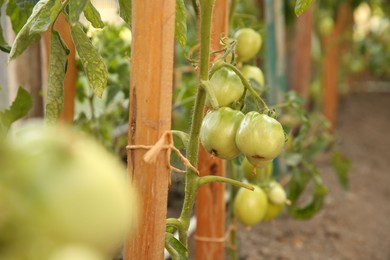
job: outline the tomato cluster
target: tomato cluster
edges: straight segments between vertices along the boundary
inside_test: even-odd
[[[277,217],[283,210],[288,201],[286,195],[286,193],[281,184],[271,179],[272,169],[272,163],[270,163],[264,168],[259,168],[253,167],[246,159],[240,164],[245,177],[251,184],[255,188],[255,192],[242,188],[238,192],[237,196],[235,198],[233,206],[235,215],[239,222],[246,226],[252,226],[262,221],[270,221]],[[249,211],[252,214],[248,214]]]
[[[277,120],[270,116],[267,108],[257,111],[250,111],[245,114],[240,110],[236,109],[245,107],[243,103],[248,92],[253,95],[253,90],[261,94],[264,88],[256,88],[246,92],[247,85],[264,87],[264,77],[262,72],[258,67],[241,64],[251,59],[256,55],[261,46],[261,38],[259,34],[250,28],[240,29],[235,35],[236,45],[234,52],[238,64],[236,68],[230,66],[219,66],[210,77],[210,86],[209,95],[214,95],[213,99],[218,102],[219,107],[214,107],[204,117],[200,131],[200,141],[206,150],[211,154],[222,159],[230,160],[242,154],[246,157],[242,163],[242,169],[247,180],[253,184],[254,191],[241,188],[234,199],[233,209],[238,221],[247,226],[251,226],[263,220],[271,220],[281,213],[287,200],[285,191],[279,183],[270,180],[272,172],[272,162],[282,151],[285,141],[285,135],[282,126]]]

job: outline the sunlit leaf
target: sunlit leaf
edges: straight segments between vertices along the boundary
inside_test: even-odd
[[[11,106],[6,110],[2,112],[0,112],[0,120],[2,125],[5,129],[6,130],[10,127],[12,123],[21,118],[25,116],[31,108],[32,106],[32,98],[30,94],[26,90],[21,87],[19,87],[16,98],[15,99]]]
[[[312,1],[313,0],[297,0],[295,6],[295,12],[296,16],[300,16],[301,14],[307,10],[310,5]]]
[[[91,1],[88,1],[86,5],[84,10],[84,14],[87,20],[91,23],[94,28],[103,28],[104,26],[104,24],[101,18],[100,14],[97,10],[92,4]]]
[[[70,0],[69,3],[69,21],[71,25],[76,25],[74,24],[78,23],[79,19],[80,16],[86,6],[87,2],[87,0]]]
[[[175,29],[175,37],[177,41],[181,47],[185,48],[187,40],[187,29],[186,20],[187,18],[185,5],[183,1],[184,0],[176,0],[176,8]]]
[[[79,56],[85,72],[87,76],[88,80],[90,86],[94,92],[98,97],[102,97],[103,92],[106,85],[107,84],[108,74],[106,66],[104,63],[102,58],[85,33],[81,27],[80,22],[71,27],[71,32],[73,40],[75,44],[76,49]]]
[[[70,53],[65,44],[62,40],[58,32],[53,30],[51,33],[50,56],[49,65],[48,78],[47,101],[45,114],[45,118],[47,122],[52,123],[56,122],[60,115],[63,108],[64,98],[64,79],[66,71],[67,61],[67,55]]]
[[[28,19],[26,23],[19,32],[16,37],[10,53],[9,60],[13,59],[20,55],[29,45],[39,40],[41,36],[39,35],[48,29],[50,25],[54,22],[53,14],[59,13],[61,5],[56,4],[57,0],[41,0],[35,6],[31,15]]]
[[[11,22],[11,25],[13,30],[16,34],[20,31],[23,26],[27,21],[32,12],[34,5],[28,3],[25,3],[23,7],[20,7],[16,2],[16,0],[9,0],[7,6],[6,13],[9,17]]]
[[[132,7],[131,5],[132,1],[126,0],[119,0],[119,13],[121,18],[129,25],[131,24],[131,19]]]

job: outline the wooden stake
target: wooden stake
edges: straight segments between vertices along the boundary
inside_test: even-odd
[[[331,32],[323,37],[324,51],[323,71],[322,78],[322,83],[324,90],[324,114],[331,123],[333,129],[335,127],[337,116],[336,116],[338,104],[338,94],[339,72],[341,61],[342,49],[345,44],[345,33],[352,28],[352,23],[353,21],[351,3],[347,1],[339,5],[337,15],[335,26]]]
[[[221,183],[214,183],[202,186],[199,190],[197,196],[196,207],[197,227],[195,236],[196,244],[196,259],[201,260],[205,260],[224,259],[225,245],[224,241],[225,231],[225,202],[224,198],[225,184]],[[228,30],[228,0],[216,0],[213,12],[211,44],[211,51],[215,51],[221,49],[220,40],[221,36],[227,36]],[[213,158],[201,147],[199,154],[199,164],[198,162],[199,171],[202,176],[207,175],[212,175],[225,176],[225,168],[224,161],[217,158]]]
[[[311,54],[311,39],[313,27],[313,23],[314,9],[315,1],[308,10],[299,17],[297,19],[295,30],[295,35],[293,45],[293,57],[290,76],[292,84],[291,86],[293,90],[297,91],[299,93],[304,97],[306,102],[308,96],[311,77],[311,67],[312,63]]]
[[[130,100],[128,145],[152,145],[156,143],[164,132],[170,129],[171,121],[172,86],[173,76],[174,36],[175,12],[175,0],[160,1],[148,0],[133,0],[132,12],[132,19],[133,36],[131,66]],[[161,152],[154,164],[147,164],[143,159],[146,149],[129,149],[128,154],[128,174],[138,189],[141,200],[141,212],[139,228],[135,235],[128,238],[125,247],[125,260],[142,259],[163,259],[165,232],[165,224],[167,208],[167,195],[170,171],[166,164],[165,152]]]

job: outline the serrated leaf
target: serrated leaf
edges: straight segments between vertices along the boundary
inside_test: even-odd
[[[185,48],[187,40],[187,27],[186,22],[187,18],[185,5],[183,1],[184,0],[176,0],[176,8],[175,29],[175,38],[180,46],[183,48]]]
[[[119,13],[121,18],[129,25],[131,25],[131,21],[132,5],[131,7],[132,1],[128,0],[119,0]]]
[[[32,106],[32,98],[30,94],[26,90],[21,87],[19,87],[16,98],[10,107],[10,108],[3,112],[0,112],[0,120],[4,128],[7,129],[11,126],[12,123],[21,118],[25,116],[31,108]]]
[[[79,19],[80,16],[86,6],[87,2],[87,0],[70,0],[69,3],[69,20],[71,25],[76,25],[74,24],[78,23]]]
[[[10,18],[13,31],[17,34],[26,23],[28,19],[32,12],[34,5],[32,4],[27,3],[22,7],[21,7],[17,4],[15,0],[9,0],[7,6],[6,13],[9,17]]]
[[[168,232],[166,232],[165,245],[166,248],[170,254],[173,260],[188,260],[187,254],[188,250],[187,249],[179,240],[174,237],[174,235]]]
[[[296,16],[300,16],[301,14],[307,10],[310,5],[312,1],[313,0],[297,0],[295,6],[295,12]]]
[[[102,20],[101,19],[100,13],[97,10],[92,4],[91,1],[88,1],[84,10],[84,14],[87,20],[91,23],[94,28],[103,28],[104,26],[104,24]]]
[[[31,15],[28,19],[26,23],[16,36],[15,40],[10,53],[9,60],[13,59],[20,55],[29,45],[39,40],[41,36],[39,35],[43,32],[46,31],[53,22],[53,13],[59,13],[61,5],[56,5],[57,0],[40,0],[36,5],[33,10]]]
[[[348,172],[350,168],[351,164],[351,161],[345,157],[342,153],[338,152],[333,152],[331,156],[331,161],[332,165],[336,172],[339,181],[343,188],[347,189],[349,185]]]
[[[61,113],[63,108],[64,98],[64,79],[66,71],[67,61],[67,56],[69,53],[69,51],[65,44],[62,40],[58,32],[53,30],[51,33],[50,51],[50,55],[48,77],[47,101],[45,113],[45,120],[50,123],[53,123],[57,121]]]
[[[76,49],[79,56],[85,72],[87,76],[88,80],[90,86],[94,92],[98,97],[102,97],[103,92],[106,85],[107,84],[108,74],[106,66],[104,63],[102,58],[85,33],[81,27],[80,23],[76,23],[78,24],[71,26],[71,32],[73,40],[75,44]]]

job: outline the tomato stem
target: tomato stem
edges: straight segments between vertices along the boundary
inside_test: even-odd
[[[200,33],[201,37],[200,46],[200,65],[199,81],[206,81],[209,79],[208,74],[209,70],[211,23],[212,12],[215,0],[200,0]],[[203,87],[198,87],[192,118],[189,141],[187,148],[187,157],[190,163],[196,167],[198,162],[199,138],[200,129],[203,117],[206,97],[206,92]],[[185,194],[182,211],[179,220],[182,224],[184,231],[180,240],[187,248],[187,235],[191,214],[195,200],[198,184],[198,174],[189,168],[187,168],[185,183]]]
[[[201,80],[201,85],[207,93],[209,100],[210,103],[212,108],[214,109],[218,109],[219,107],[218,101],[215,95],[215,93],[211,85],[210,81],[205,81]]]
[[[216,175],[211,176],[205,176],[198,178],[198,187],[199,187],[205,184],[213,182],[222,182],[231,184],[235,186],[245,188],[253,191],[254,190],[253,186],[244,183],[233,179],[220,176],[214,176]]]

